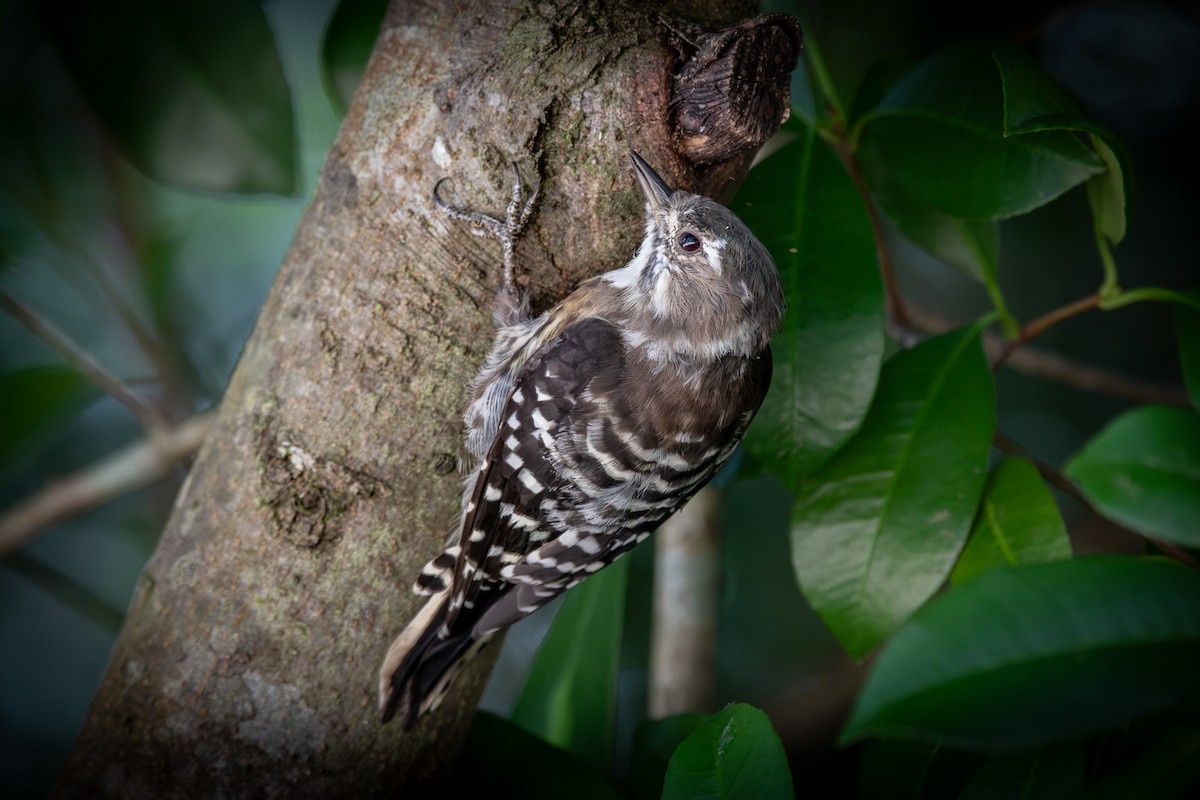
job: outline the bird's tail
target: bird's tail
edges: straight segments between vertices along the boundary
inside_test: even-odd
[[[420,717],[440,704],[454,678],[468,659],[463,656],[473,645],[480,646],[491,636],[477,637],[470,624],[460,631],[443,632],[450,595],[449,591],[443,590],[432,595],[426,604],[390,646],[380,669],[380,711],[383,723],[398,715],[405,730],[412,729]]]

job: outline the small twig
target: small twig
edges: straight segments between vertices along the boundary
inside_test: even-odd
[[[64,574],[22,551],[13,553],[3,560],[3,565],[55,597],[59,602],[96,623],[112,635],[116,635],[119,631],[124,618],[123,610],[114,606],[95,592]]]
[[[1141,533],[1118,523],[1100,512],[1072,482],[1056,468],[1034,455],[1014,440],[998,430],[994,434],[993,442],[996,448],[1005,453],[1026,459],[1034,465],[1047,483],[1063,492],[1078,502],[1092,514],[1120,527],[1133,535],[1152,543],[1167,555],[1194,569],[1200,569],[1200,562],[1185,549],[1173,543]]]
[[[1098,513],[1079,489],[1054,466],[1037,457],[1017,442],[999,430],[995,430],[993,442],[996,449],[1004,453],[1026,459],[1034,465],[1047,483],[1071,497],[1093,513]]]
[[[1181,388],[1130,377],[1108,370],[1075,362],[1054,353],[1027,346],[1008,357],[1005,366],[1026,374],[1043,378],[1086,391],[1091,391],[1139,404],[1156,403],[1186,407],[1190,405],[1186,392]],[[986,337],[985,342],[989,355],[996,359],[1007,343],[1002,337],[993,334]]]
[[[177,461],[197,452],[215,416],[215,411],[207,411],[185,420],[173,427],[153,430],[147,437],[126,447],[92,466],[53,482],[40,492],[8,509],[0,519],[0,556],[25,545],[47,526],[96,507],[126,493],[148,485],[165,476]]]
[[[106,274],[104,268],[92,254],[85,251],[83,261],[88,268],[90,275],[99,287],[104,298],[151,363],[162,391],[161,406],[175,412],[175,416],[187,408],[186,395],[171,357],[165,348],[161,334],[154,325],[149,326],[142,321],[137,311],[124,297]]]
[[[101,286],[107,300],[153,365],[161,392],[158,404],[165,418],[178,419],[190,410],[188,392],[177,367],[183,358],[177,343],[171,335],[170,326],[150,311],[148,324],[144,323],[136,308],[110,283],[100,262],[88,248],[82,248],[93,277]],[[130,187],[127,169],[113,148],[107,145],[107,138],[93,125],[88,128],[98,139],[98,148],[113,201],[111,218],[119,235],[119,242],[123,252],[117,263],[121,266],[124,280],[132,286],[138,286],[137,269],[149,270],[143,262],[145,250],[143,226],[136,207],[139,193]],[[143,282],[138,291],[148,311],[151,305]]]
[[[993,361],[991,366],[993,370],[1005,362],[1015,351],[1053,326],[1071,317],[1100,306],[1101,296],[1096,292],[1052,311],[1023,326],[1018,336],[1010,342]]]
[[[143,352],[153,360],[158,349],[156,339],[150,328],[143,323],[137,312],[125,299],[105,270],[98,258],[85,248],[82,248],[80,261],[106,301],[114,310]]]
[[[1028,344],[1000,361],[999,356],[1011,343],[999,333],[984,331],[984,345],[992,361],[1019,372],[1083,390],[1096,392],[1137,403],[1159,403],[1187,407],[1189,403],[1186,393],[1182,388],[1129,377],[1113,371],[1078,362]],[[958,323],[916,306],[909,306],[910,319],[921,328],[934,333],[941,333],[957,327]]]
[[[158,411],[129,390],[121,380],[109,372],[88,353],[51,322],[36,312],[22,304],[6,292],[0,291],[0,306],[12,317],[65,358],[77,370],[103,391],[127,407],[141,422],[148,429],[159,427],[164,423]]]
[[[1173,543],[1157,538],[1143,535],[1144,538],[1151,542],[1164,553],[1170,557],[1193,569],[1200,570],[1200,561],[1184,548]]]
[[[844,132],[835,130],[834,146],[866,207],[870,221],[885,292],[885,312],[889,330],[904,347],[912,346],[919,338],[919,334],[912,322],[898,284],[894,265],[886,239],[882,219]]]

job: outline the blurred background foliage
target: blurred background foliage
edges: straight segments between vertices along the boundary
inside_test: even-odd
[[[363,65],[386,3],[321,0],[163,4],[132,0],[86,5],[10,0],[0,8],[0,284],[8,313],[0,316],[0,509],[9,509],[60,478],[102,461],[125,446],[216,404],[290,240]],[[597,661],[575,654],[589,672],[556,677],[531,658],[551,616],[537,615],[512,633],[483,705],[571,751],[595,754],[597,745],[555,717],[562,709],[546,699],[555,680],[616,681],[619,692],[599,698],[566,685],[558,697],[583,697],[615,708],[612,755],[565,769],[586,793],[607,796],[599,775],[618,762],[634,796],[655,796],[672,754],[682,761],[666,795],[710,790],[703,778],[725,757],[784,794],[879,797],[1011,796],[996,787],[1040,785],[1038,797],[1068,796],[1081,788],[1086,751],[1070,747],[996,758],[929,744],[870,741],[839,750],[836,736],[863,675],[798,589],[790,536],[794,485],[822,465],[855,433],[874,388],[874,376],[836,399],[806,398],[827,428],[801,432],[817,443],[767,472],[782,427],[760,423],[739,473],[724,475],[726,532],[716,680],[718,699],[743,702],[712,718],[694,717],[638,728],[644,706],[653,550],[645,547],[561,604],[571,620],[623,620],[589,643],[622,642],[619,655]],[[797,71],[794,118],[771,148],[776,169],[753,173],[739,202],[769,213],[797,199],[770,181],[793,173],[780,167],[808,146],[810,169],[841,175],[810,122],[825,115],[819,79],[846,101],[847,121],[870,114],[916,64],[947,45],[990,39],[1031,54],[1083,109],[1058,128],[1079,132],[1081,118],[1104,125],[1100,139],[1128,156],[1132,221],[1112,251],[1125,283],[1182,289],[1196,285],[1200,112],[1200,9],[1194,2],[961,3],[851,1],[766,7],[798,14],[827,74]],[[42,796],[60,767],[99,680],[139,570],[153,548],[184,470],[176,466],[165,479],[58,524],[0,559],[0,782],[9,795]],[[915,317],[949,327],[979,319],[1001,298],[1012,327],[1094,292],[1105,269],[1091,224],[1095,202],[1081,186],[1030,212],[993,224],[963,223],[954,241],[970,248],[930,248],[929,214],[906,220],[913,187],[898,179],[879,197],[898,284]],[[1168,304],[1136,303],[1111,312],[1077,315],[1047,330],[1037,347],[1180,398],[1186,380]],[[830,345],[854,343],[826,360],[877,359],[896,344],[871,331],[881,292],[862,288],[875,266],[871,231],[847,215],[819,215],[854,198],[835,183],[817,185],[806,248],[833,248],[838,266],[807,275],[805,301],[846,328]],[[1010,369],[995,372],[997,427],[1041,461],[1061,466],[1106,424],[1137,401]],[[1145,552],[1142,540],[1058,491],[1054,494],[1074,552]],[[1097,745],[1136,768],[1147,752],[1196,754],[1195,728],[1173,723],[1120,729]],[[992,475],[986,497],[1033,497],[1030,525],[1063,534],[1026,462],[1007,462]],[[517,739],[501,717],[482,716],[466,752],[507,757],[479,743],[508,737],[510,761],[540,744]],[[1032,588],[999,576],[968,585],[975,602],[990,603]],[[81,352],[130,391],[123,403],[80,375]],[[1175,572],[1126,572],[1102,560],[1091,579],[1171,583]],[[863,169],[896,164],[885,137],[866,133]],[[922,648],[905,628],[886,653],[893,663]],[[71,346],[52,347],[29,329],[33,318],[49,322]],[[744,731],[741,751],[713,753],[722,731]],[[934,603],[917,615],[953,627],[956,611]],[[890,707],[880,699],[874,719],[851,718],[864,732],[879,731]],[[1079,581],[1082,592],[1090,577],[1050,571],[1029,580]],[[1083,178],[1104,168],[1088,152],[1074,160]],[[968,582],[977,554],[959,563],[953,581]],[[950,135],[928,158],[950,153],[957,140]],[[920,198],[930,206],[954,201],[934,192]]]
[[[0,88],[4,118],[0,134],[0,291],[52,324],[127,386],[150,409],[142,418],[80,376],[67,359],[8,314],[0,315],[0,374],[4,411],[0,449],[0,507],[6,510],[60,478],[102,461],[164,422],[175,422],[217,403],[292,236],[339,122],[323,82],[320,57],[323,33],[335,2],[157,3],[121,0],[110,4],[4,2],[0,27]],[[64,759],[102,673],[138,574],[154,546],[185,469],[176,465],[166,480],[116,498],[86,514],[60,523],[0,562],[0,777],[0,787],[42,797]]]

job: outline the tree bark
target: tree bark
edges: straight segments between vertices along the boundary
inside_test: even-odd
[[[530,227],[517,244],[517,264],[540,309],[590,275],[619,266],[634,253],[643,225],[643,207],[626,151],[633,146],[675,185],[728,198],[759,143],[743,136],[745,147],[697,169],[672,121],[673,76],[690,51],[645,2],[621,7],[564,1],[436,4],[395,0],[309,207],[155,553],[141,578],[113,655],[56,791],[59,796],[372,796],[425,784],[446,770],[466,731],[495,652],[478,659],[444,705],[409,735],[379,723],[376,708],[377,669],[386,647],[420,604],[408,586],[457,520],[460,484],[456,471],[463,389],[491,342],[491,301],[498,282],[501,249],[435,213],[430,189],[445,176],[444,196],[467,208],[503,215],[515,161],[528,184],[540,179],[542,194]],[[715,0],[661,13],[697,17],[713,28],[753,11],[753,2]]]

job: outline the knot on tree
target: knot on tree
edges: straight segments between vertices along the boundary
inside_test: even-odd
[[[341,518],[358,499],[376,496],[383,483],[361,470],[315,454],[304,445],[297,435],[277,435],[272,431],[263,431],[259,443],[259,455],[264,485],[262,501],[271,511],[272,531],[295,546],[310,548],[335,538],[340,530]]]
[[[697,166],[726,160],[769,139],[790,115],[790,75],[796,65],[802,45],[802,34],[797,20],[786,14],[771,14],[749,19],[714,32],[707,32],[681,20],[662,20],[678,39],[676,46],[686,60],[676,73],[671,100],[672,123],[680,140],[682,152]]]

